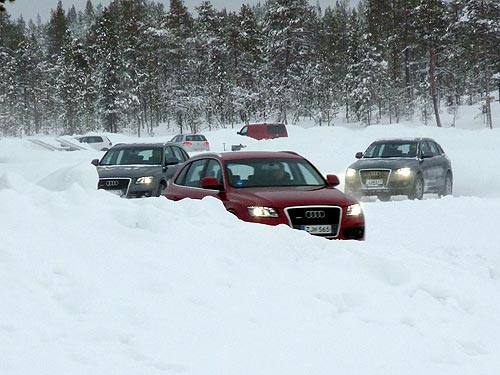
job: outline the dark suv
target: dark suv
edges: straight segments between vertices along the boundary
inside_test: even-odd
[[[159,196],[163,191],[176,170],[179,164],[184,162],[190,157],[182,147],[168,143],[150,143],[136,143],[134,144],[117,144],[107,151],[100,161],[96,159],[92,160],[92,164],[96,166],[99,177],[98,189],[103,189],[127,198],[133,198]]]
[[[451,162],[440,145],[435,140],[428,138],[412,138],[410,139],[383,139],[375,141],[363,152],[358,152],[355,157],[360,160],[355,162],[347,169],[345,177],[345,192],[356,197],[367,196],[377,196],[381,200],[389,200],[392,195],[405,195],[412,199],[422,199],[424,193],[436,193],[441,196],[452,194],[453,176]]]
[[[179,200],[184,198],[201,199],[208,196],[212,196],[221,200],[228,211],[245,221],[273,225],[284,224],[296,229],[305,231],[311,234],[331,239],[350,239],[363,240],[365,235],[365,224],[363,212],[359,203],[336,188],[340,180],[334,175],[323,176],[311,163],[301,156],[292,152],[241,152],[211,153],[201,154],[192,158],[179,168],[164,193],[168,199]]]

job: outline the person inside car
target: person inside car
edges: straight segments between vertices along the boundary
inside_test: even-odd
[[[286,172],[282,163],[277,163],[271,170],[271,172],[270,179],[273,184],[280,185],[284,185],[289,184],[291,180],[290,177],[289,173]]]

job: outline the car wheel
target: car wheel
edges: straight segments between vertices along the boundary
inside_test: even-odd
[[[446,175],[444,183],[443,189],[438,193],[439,197],[450,195],[452,195],[453,185],[453,180],[451,172],[448,172]]]
[[[385,194],[380,194],[377,196],[379,200],[385,202],[390,200],[391,198],[391,194],[389,193],[383,193]]]
[[[165,182],[161,182],[159,185],[158,190],[156,194],[157,197],[161,195],[162,195],[162,194],[167,186],[167,184]]]
[[[414,184],[412,190],[410,194],[408,194],[408,198],[413,200],[416,199],[420,200],[423,198],[424,190],[424,182],[423,178],[419,175],[415,178]]]

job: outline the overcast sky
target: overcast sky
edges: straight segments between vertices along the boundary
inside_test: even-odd
[[[15,3],[6,3],[6,8],[13,19],[17,19],[21,14],[27,22],[30,18],[36,20],[38,13],[43,21],[49,20],[51,9],[56,9],[58,0],[15,0]],[[225,8],[229,10],[239,10],[242,4],[257,4],[259,0],[212,0],[210,1],[216,9],[220,9]],[[84,9],[87,0],[62,0],[64,9],[67,10],[74,4],[77,11]],[[329,5],[333,6],[337,0],[310,0],[311,4],[319,3],[323,8]],[[188,7],[194,14],[194,7],[200,5],[203,0],[185,0],[184,2]],[[93,0],[93,4],[96,5],[100,3],[105,6],[110,3],[110,0]],[[165,5],[165,9],[169,9],[170,0],[155,0]],[[351,3],[357,3],[359,0],[351,0]],[[266,0],[259,1],[262,3]]]

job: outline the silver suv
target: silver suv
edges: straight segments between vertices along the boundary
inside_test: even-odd
[[[180,134],[173,137],[170,142],[172,142],[182,146],[185,150],[189,152],[194,151],[209,151],[210,147],[209,142],[205,136],[201,134]]]
[[[101,160],[97,159],[92,160],[92,164],[96,166],[99,177],[98,189],[103,189],[123,197],[134,198],[160,196],[179,165],[190,157],[182,147],[169,143],[136,143],[134,144],[117,144],[107,151]]]

